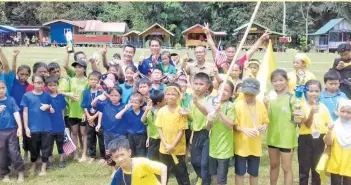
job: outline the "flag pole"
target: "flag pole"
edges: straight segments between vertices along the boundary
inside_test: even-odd
[[[234,58],[229,67],[226,74],[225,78],[223,82],[226,83],[229,77],[230,72],[234,64],[238,57],[240,50],[241,50],[244,43],[245,42],[250,29],[255,19],[255,17],[258,11],[261,1],[262,0],[259,0],[256,5],[254,11],[252,15],[249,23],[247,27],[243,37],[238,47],[234,56]],[[218,96],[219,94],[219,99],[222,96],[224,88],[224,86],[223,84],[219,91]]]

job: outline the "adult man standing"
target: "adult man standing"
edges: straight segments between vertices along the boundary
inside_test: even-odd
[[[332,69],[336,69],[340,73],[341,77],[340,86],[340,90],[346,94],[349,99],[351,98],[351,45],[348,43],[343,43],[338,46],[337,50],[340,56],[340,58],[336,58],[334,61]]]

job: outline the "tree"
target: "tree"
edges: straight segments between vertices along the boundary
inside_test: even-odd
[[[305,32],[306,46],[308,43],[308,32],[309,16],[309,12],[312,5],[312,2],[308,2],[307,5],[307,6],[304,5],[306,4],[301,2],[300,6],[300,10],[303,18],[305,21]],[[302,7],[306,7],[306,14],[304,12],[304,8]]]

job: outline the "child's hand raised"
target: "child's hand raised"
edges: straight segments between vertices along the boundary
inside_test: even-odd
[[[312,109],[313,113],[318,113],[319,111],[319,105],[317,101],[315,99],[313,102]]]
[[[181,108],[180,107],[179,112],[180,115],[185,117],[189,115],[189,111],[183,108]]]
[[[100,52],[102,56],[106,56],[107,50],[107,49],[106,45],[104,45]]]
[[[147,102],[146,110],[148,111],[151,110],[151,109],[153,105],[152,100],[149,98]]]
[[[14,49],[13,52],[13,56],[16,57],[17,57],[20,52],[20,50]]]
[[[0,105],[0,113],[6,109],[6,105]]]
[[[193,103],[197,103],[198,101],[198,97],[195,93],[193,96]]]
[[[100,101],[102,101],[106,100],[106,96],[103,94],[100,95],[96,98]]]
[[[332,130],[334,127],[334,123],[332,122],[333,123],[328,123],[327,127],[328,127],[329,130]]]
[[[143,60],[145,59],[144,52],[140,55],[138,62],[139,65],[142,65]]]
[[[125,105],[125,108],[126,110],[130,109],[131,105],[131,103],[129,103]]]

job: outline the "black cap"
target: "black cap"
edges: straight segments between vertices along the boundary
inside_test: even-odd
[[[178,56],[178,54],[176,53],[171,53],[170,56]]]
[[[242,86],[242,92],[245,93],[252,93],[256,95],[259,93],[260,89],[260,85],[259,81],[254,78],[248,78],[244,80]]]
[[[72,64],[73,68],[74,67],[77,65],[79,65],[85,68],[87,68],[87,63],[83,60],[79,60],[73,63]]]

